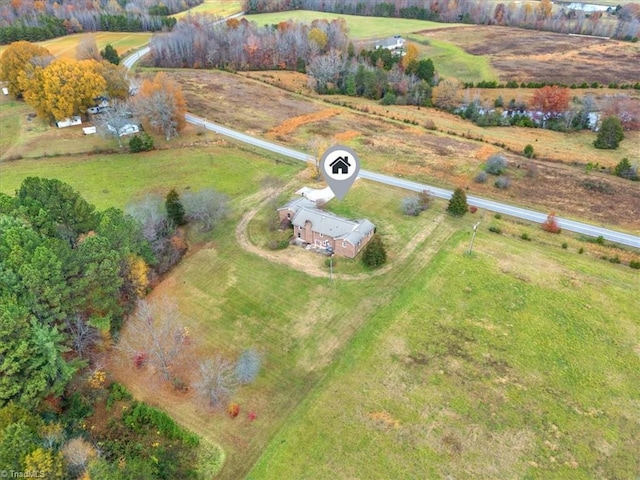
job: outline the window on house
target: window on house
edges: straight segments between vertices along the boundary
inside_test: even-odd
[[[287,218],[290,219],[291,218],[291,214],[289,213],[287,213]]]

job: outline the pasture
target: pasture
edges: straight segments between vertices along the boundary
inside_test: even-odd
[[[640,353],[638,316],[640,279],[633,271],[605,264],[596,264],[572,252],[546,248],[480,231],[472,258],[464,255],[469,237],[461,232],[448,240],[427,267],[399,288],[391,303],[375,313],[349,341],[343,353],[278,433],[249,475],[253,479],[301,478],[318,479],[347,478],[632,478],[640,471],[639,438]]]
[[[539,129],[517,128],[482,128],[451,114],[430,109],[407,106],[384,106],[363,98],[340,96],[319,96],[308,91],[300,74],[287,72],[254,72],[245,74],[249,79],[227,73],[183,70],[170,73],[181,83],[189,107],[192,112],[233,128],[306,151],[311,151],[315,141],[343,143],[352,147],[360,154],[365,168],[415,179],[422,182],[446,186],[457,185],[468,186],[472,194],[500,198],[542,210],[555,210],[565,216],[618,225],[634,231],[640,231],[640,218],[629,213],[619,205],[640,205],[640,185],[608,175],[585,172],[586,163],[598,164],[604,168],[614,166],[622,157],[636,158],[640,132],[630,132],[617,151],[596,150],[592,144],[596,134],[589,131],[570,134]],[[492,181],[485,184],[474,183],[473,179],[489,155],[502,151],[509,159],[512,185],[507,192],[495,189]],[[539,160],[527,160],[520,155],[526,144],[533,144]],[[607,192],[590,191],[584,188],[584,182],[592,180],[603,182]],[[302,95],[257,82],[254,78],[289,88]],[[526,175],[527,170],[533,163],[538,175]],[[523,94],[527,89],[514,89],[513,95]],[[436,130],[423,128],[432,121]]]
[[[50,51],[52,55],[58,58],[75,58],[77,45],[81,42],[83,38],[93,36],[99,49],[102,50],[107,44],[111,44],[117,51],[120,56],[122,56],[145,45],[150,39],[152,34],[147,32],[93,32],[89,33],[85,33],[69,35],[41,42],[37,42],[37,44],[46,48]]]
[[[562,34],[496,26],[465,26],[451,28],[447,27],[420,32],[417,38],[437,46],[442,43],[455,45],[468,54],[485,60],[498,75],[501,82],[515,80],[519,82],[541,81],[563,83],[567,85],[598,82],[605,85],[612,83],[634,83],[640,81],[637,65],[637,59],[640,54],[640,44],[596,38],[570,36]],[[469,81],[462,76],[463,81]]]
[[[196,6],[188,10],[172,15],[174,17],[179,19],[187,15],[204,14],[217,15],[215,16],[226,17],[238,13],[242,11],[242,2],[238,0],[205,0],[202,4]]]
[[[247,20],[255,22],[259,25],[270,25],[289,20],[309,23],[318,19],[331,20],[336,18],[343,19],[349,28],[349,35],[351,39],[360,41],[384,38],[396,35],[404,35],[429,29],[441,28],[442,24],[427,21],[408,19],[393,19],[377,17],[364,17],[329,13],[299,10],[274,13],[247,15]],[[447,24],[455,29],[457,24]]]
[[[131,154],[26,159],[0,163],[0,191],[11,194],[25,177],[32,175],[55,177],[71,184],[99,208],[120,207],[148,193],[213,187],[231,196],[232,214],[211,233],[189,232],[193,247],[182,263],[155,288],[149,299],[175,298],[193,340],[193,355],[173,372],[187,382],[194,380],[193,360],[221,354],[234,359],[243,348],[254,347],[263,355],[263,371],[256,383],[240,389],[234,399],[241,405],[241,415],[234,420],[202,403],[193,391],[181,394],[153,375],[112,358],[108,371],[140,398],[163,409],[184,426],[224,448],[226,461],[219,478],[243,478],[255,464],[254,478],[322,478],[342,471],[364,476],[375,469],[401,475],[430,462],[427,471],[464,473],[467,463],[474,472],[497,472],[499,476],[515,476],[532,468],[530,461],[551,472],[577,461],[576,471],[624,473],[633,468],[637,414],[629,399],[637,397],[638,362],[631,339],[637,338],[636,301],[630,294],[639,286],[636,271],[577,254],[574,239],[570,251],[537,243],[537,237],[549,236],[535,229],[534,243],[492,235],[483,221],[473,259],[462,255],[477,215],[458,219],[442,218],[444,203],[438,201],[418,218],[399,215],[399,205],[406,192],[359,181],[345,200],[328,207],[347,216],[372,218],[389,247],[391,268],[376,276],[337,260],[334,282],[329,282],[323,257],[296,249],[283,252],[298,259],[298,265],[288,266],[241,247],[235,227],[248,212],[259,211],[247,230],[248,241],[260,241],[261,219],[271,215],[260,180],[266,175],[278,176],[288,183],[287,192],[308,182],[300,164],[290,165],[222,144]],[[585,444],[593,439],[611,458],[586,452]],[[469,447],[464,432],[474,431],[479,444]],[[513,460],[491,456],[504,445]],[[319,277],[305,274],[309,266],[326,273]],[[305,438],[305,428],[318,428],[316,438]],[[520,449],[521,440],[532,440],[532,447]],[[608,433],[604,438],[595,436],[596,427]],[[559,451],[545,456],[548,447]]]

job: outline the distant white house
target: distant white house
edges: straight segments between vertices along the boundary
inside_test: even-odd
[[[401,53],[404,49],[405,41],[400,35],[396,35],[393,37],[387,38],[376,43],[375,49],[384,48],[393,51],[391,52],[396,52]]]
[[[90,126],[92,127],[83,127],[83,132],[85,135],[96,134],[97,132],[97,130],[95,126]]]
[[[74,117],[67,118],[56,122],[56,126],[59,128],[65,128],[67,127],[80,125],[82,124],[82,120],[80,116],[72,116]]]
[[[4,87],[3,86],[2,91],[4,95],[8,95],[9,93],[8,88]]]
[[[600,5],[585,3],[574,2],[569,4],[566,8],[570,10],[582,11],[587,13],[600,12],[606,12],[612,9],[610,6]]]
[[[124,125],[118,129],[117,133],[119,137],[135,134],[140,132],[140,126],[133,123],[128,124]],[[111,125],[107,125],[107,127],[111,132],[116,132],[116,128]]]

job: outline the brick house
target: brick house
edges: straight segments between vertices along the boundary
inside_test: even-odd
[[[349,258],[354,258],[359,252],[370,240],[375,232],[375,225],[366,219],[354,220],[345,219],[334,214],[317,208],[316,203],[306,198],[296,198],[277,210],[281,222],[287,219],[292,222],[294,233],[294,240],[303,243],[313,245],[317,248]]]

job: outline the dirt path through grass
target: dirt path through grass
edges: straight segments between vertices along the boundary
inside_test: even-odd
[[[298,247],[289,247],[285,250],[275,251],[268,251],[253,244],[249,240],[247,234],[247,227],[258,211],[265,206],[273,196],[269,196],[256,207],[246,212],[236,227],[236,237],[239,244],[244,250],[257,255],[270,261],[285,265],[315,277],[327,277],[327,271],[315,264],[308,261],[309,255],[315,254]],[[335,278],[343,280],[361,280],[375,276],[379,276],[388,272],[395,266],[405,261],[418,245],[421,245],[442,222],[444,215],[441,214],[426,228],[421,231],[411,239],[394,262],[387,264],[383,267],[370,273],[356,274],[334,274]]]

